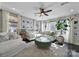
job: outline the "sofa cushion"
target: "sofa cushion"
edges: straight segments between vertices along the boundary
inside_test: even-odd
[[[18,33],[13,32],[9,32],[8,35],[10,40],[15,39],[21,38],[20,35],[16,34]]]
[[[0,36],[0,42],[8,41],[10,39],[8,38],[2,37],[2,39]]]
[[[0,33],[0,42],[3,42],[9,40],[9,35],[8,37],[7,33]]]

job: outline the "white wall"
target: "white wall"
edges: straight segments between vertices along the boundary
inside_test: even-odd
[[[28,31],[33,31],[34,29],[34,23],[33,25],[34,21],[34,20],[29,18],[23,17],[22,16],[21,24],[21,28],[23,28],[27,30]]]
[[[21,28],[25,27],[23,28],[27,30],[25,31],[34,31],[41,32],[42,26],[42,25],[41,21],[36,21],[36,20],[24,17],[22,17],[21,26]],[[30,23],[27,23],[28,22]]]
[[[4,32],[8,32],[8,19],[9,21],[8,17],[9,13],[7,11],[3,10],[2,13],[2,31]]]
[[[70,43],[72,43],[78,45],[79,45],[79,14],[76,15],[78,16],[75,16],[73,20],[71,22],[71,31],[70,35],[71,35],[70,39]],[[74,21],[78,21],[78,23],[74,24]],[[75,29],[75,27],[76,27],[76,28]]]
[[[1,22],[0,24],[1,24],[2,27],[1,29],[2,29],[2,32],[6,32],[6,33],[9,32],[9,29],[10,29],[10,22],[9,22],[12,19],[18,20],[18,23],[17,23],[17,30],[20,31],[18,30],[19,29],[21,28],[20,26],[21,26],[21,17],[18,15],[16,18],[12,18],[10,17],[10,12],[6,11],[6,10],[2,10],[2,16],[0,17],[0,19],[2,19],[0,20]],[[12,14],[14,14],[13,12]],[[2,21],[1,20],[2,20]]]

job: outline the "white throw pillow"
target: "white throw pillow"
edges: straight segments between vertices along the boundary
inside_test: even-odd
[[[18,34],[14,32],[10,32],[9,34],[9,38],[10,40],[14,39],[18,39],[21,38],[19,34],[18,36]]]
[[[4,33],[1,37],[0,35],[0,42],[3,42],[9,40],[9,37],[6,32],[5,35]]]

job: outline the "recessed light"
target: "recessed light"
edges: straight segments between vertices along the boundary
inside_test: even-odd
[[[74,10],[75,9],[71,9],[70,12],[73,12]]]
[[[11,8],[14,10],[15,10],[15,8]]]
[[[51,10],[54,11],[56,10]]]

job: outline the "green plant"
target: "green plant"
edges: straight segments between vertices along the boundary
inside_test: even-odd
[[[61,30],[61,33],[62,35],[62,31],[65,30],[65,31],[69,29],[66,28],[69,26],[67,22],[69,20],[65,19],[63,20],[58,20],[56,26],[57,30]]]

